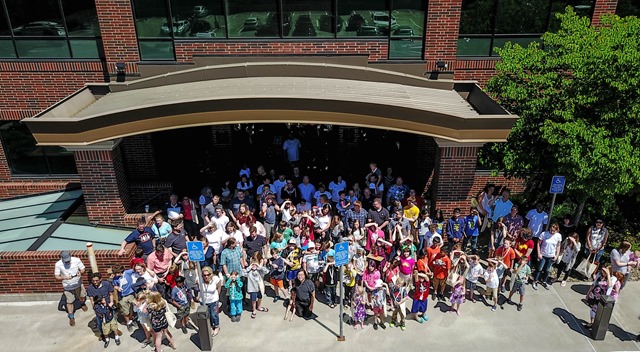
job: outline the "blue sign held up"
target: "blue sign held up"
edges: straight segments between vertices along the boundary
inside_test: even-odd
[[[203,243],[198,241],[195,241],[191,242],[187,242],[187,248],[189,256],[189,260],[192,261],[197,262],[205,260],[205,255],[203,247]]]
[[[349,246],[348,242],[340,242],[335,245],[335,265],[338,266],[346,265],[348,262],[348,256]]]
[[[550,193],[553,194],[562,194],[564,190],[565,184],[565,176],[553,176],[550,189]]]

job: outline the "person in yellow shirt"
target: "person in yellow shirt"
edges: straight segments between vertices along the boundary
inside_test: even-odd
[[[415,197],[408,197],[407,200],[407,205],[403,207],[403,217],[410,222],[412,231],[412,235],[414,238],[414,242],[418,244],[419,240],[417,237],[417,224],[418,224],[417,220],[420,214],[420,209],[416,205],[415,201],[416,201]]]

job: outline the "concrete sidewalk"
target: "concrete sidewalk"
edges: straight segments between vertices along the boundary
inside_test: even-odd
[[[221,333],[213,340],[213,351],[245,351],[253,348],[259,351],[284,351],[299,350],[302,341],[306,351],[325,351],[330,348],[336,351],[386,351],[400,347],[410,350],[421,348],[446,351],[510,351],[574,351],[579,352],[640,351],[639,344],[634,341],[640,330],[640,282],[632,282],[621,292],[605,341],[594,341],[580,323],[589,318],[589,308],[581,301],[588,287],[586,283],[570,283],[564,288],[556,284],[549,291],[541,287],[535,292],[529,285],[523,311],[518,312],[515,306],[506,304],[493,313],[482,301],[462,304],[461,316],[445,312],[449,304],[429,302],[429,321],[422,325],[410,319],[404,332],[397,328],[374,331],[369,324],[362,332],[344,324],[345,342],[336,342],[336,336],[339,331],[338,308],[332,309],[319,302],[315,306],[316,319],[307,321],[296,317],[293,322],[283,321],[284,309],[281,302],[275,304],[267,297],[264,305],[271,310],[266,313],[259,313],[256,319],[250,319],[250,312],[245,312],[240,323],[231,323],[226,315],[221,316]],[[57,311],[57,302],[22,302],[18,303],[0,303],[0,340],[5,351],[98,351],[116,350],[127,351],[152,351],[149,347],[142,349],[136,338],[142,338],[141,330],[129,334],[122,325],[123,334],[121,347],[112,342],[106,350],[89,327],[93,315],[89,312],[76,312],[76,327],[69,327],[64,313]],[[198,351],[197,337],[191,329],[187,336],[177,329],[172,329],[179,351]],[[171,347],[165,346],[163,351],[170,351]]]

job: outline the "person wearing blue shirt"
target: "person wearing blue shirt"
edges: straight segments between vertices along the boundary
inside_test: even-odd
[[[168,236],[171,232],[172,228],[170,224],[164,221],[164,217],[160,214],[156,213],[154,220],[155,222],[151,228],[156,237],[160,238],[164,238]]]
[[[313,196],[316,190],[313,184],[309,183],[309,179],[308,175],[303,177],[303,182],[297,186],[300,192],[300,197],[306,200],[309,204],[314,204],[313,200]]]
[[[479,229],[482,225],[482,221],[478,214],[478,210],[473,206],[470,211],[470,214],[465,217],[465,226],[464,230],[465,234],[462,247],[462,250],[465,251],[469,242],[471,243],[472,253],[475,256],[477,249],[477,242],[479,234]]]
[[[492,219],[494,223],[497,222],[500,217],[503,217],[510,213],[513,203],[509,200],[510,192],[507,188],[502,191],[502,196],[494,201],[494,206]]]
[[[120,279],[120,286],[122,297],[120,301],[120,311],[124,318],[129,332],[133,331],[132,309],[132,304],[134,300],[134,289],[133,287],[137,280],[143,275],[145,270],[143,266],[136,265],[133,269],[125,270]]]
[[[145,226],[146,222],[143,220],[138,220],[137,228],[130,233],[121,244],[121,248],[118,254],[120,256],[124,255],[125,250],[124,249],[127,244],[131,243],[135,243],[137,247],[142,248],[144,252],[143,258],[146,262],[146,257],[154,251],[155,245],[155,240],[156,236],[153,232],[151,228]]]
[[[462,240],[465,226],[465,220],[460,217],[460,208],[455,208],[452,216],[447,222],[447,227],[446,231],[448,240],[447,240],[449,252],[451,252],[454,245]]]

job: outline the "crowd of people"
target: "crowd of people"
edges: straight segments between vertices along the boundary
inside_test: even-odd
[[[499,305],[498,297],[519,311],[523,309],[526,287],[547,289],[556,281],[563,287],[575,268],[595,281],[586,297],[590,306],[592,322],[600,295],[606,294],[616,298],[638,261],[628,241],[610,252],[611,263],[599,263],[610,234],[600,218],[588,231],[583,245],[569,217],[558,223],[552,222],[541,203],[521,217],[518,205],[512,203],[509,190],[489,185],[475,198],[465,216],[458,207],[448,216],[440,209],[431,211],[420,194],[406,185],[401,177],[393,177],[391,168],[384,176],[375,163],[371,163],[369,173],[350,186],[338,175],[329,184],[313,183],[294,166],[291,174],[269,175],[261,165],[254,174],[247,166],[240,170],[235,188],[228,182],[217,192],[206,186],[198,200],[172,195],[167,203],[150,216],[139,221],[136,228],[123,242],[119,254],[123,255],[128,244],[136,244],[135,254],[129,266],[113,268],[113,278],[108,282],[98,273],[92,273],[92,283],[85,290],[80,279],[85,269],[81,261],[64,252],[55,269],[56,278],[62,281],[68,307],[70,325],[75,325],[73,301],[90,297],[105,349],[109,344],[111,335],[118,345],[120,332],[113,316],[119,310],[130,332],[138,326],[145,332],[145,345],[153,345],[158,352],[164,335],[175,349],[169,326],[175,324],[183,333],[195,328],[189,319],[189,312],[199,303],[207,305],[213,336],[220,334],[220,313],[225,311],[231,323],[240,321],[246,307],[252,320],[269,311],[262,303],[270,286],[274,302],[282,300],[285,306],[284,320],[292,321],[295,316],[312,319],[315,305],[320,301],[332,308],[342,304],[350,312],[353,329],[361,329],[368,323],[376,330],[397,326],[404,331],[409,318],[421,324],[428,321],[428,300],[443,302],[451,313],[461,316],[463,305],[482,300],[495,312]],[[187,241],[202,241],[205,255],[202,263],[202,283],[198,278],[195,262],[190,262],[186,251]],[[335,243],[349,242],[349,263],[342,266],[335,266]],[[344,286],[345,297],[341,302],[336,290],[339,285]],[[487,238],[486,252],[477,238]],[[175,307],[177,314],[168,313],[168,305]],[[553,264],[557,267],[555,278],[550,275]]]

